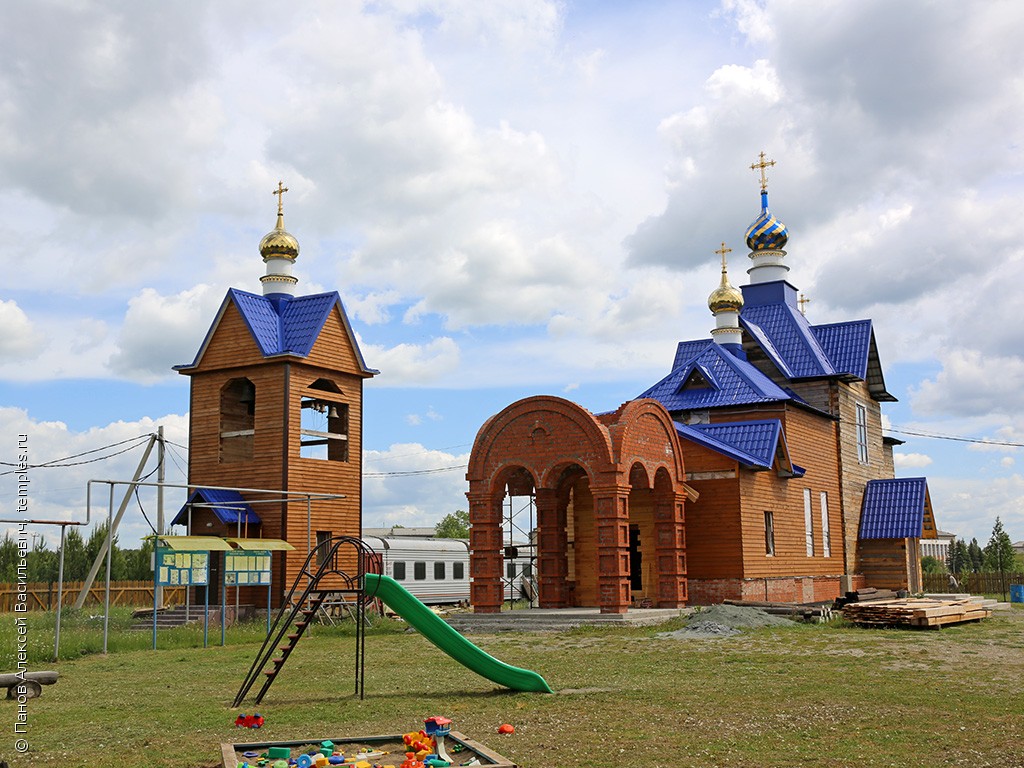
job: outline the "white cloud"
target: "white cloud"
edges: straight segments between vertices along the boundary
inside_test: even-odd
[[[118,340],[118,348],[108,361],[111,370],[119,374],[144,381],[152,381],[171,375],[171,365],[191,363],[195,356],[222,300],[222,296],[208,285],[201,284],[172,296],[163,296],[153,289],[147,288],[130,300]]]
[[[438,337],[423,345],[402,343],[390,348],[359,342],[364,356],[371,366],[381,371],[381,375],[374,382],[384,386],[405,386],[419,384],[427,384],[450,377],[460,366],[460,351],[455,341],[448,337]]]
[[[0,327],[3,331],[0,335],[0,356],[17,361],[25,361],[37,357],[40,351],[39,347],[45,343],[45,340],[15,300],[6,301],[0,300]]]
[[[72,458],[69,462],[84,462],[72,466],[30,469],[28,473],[28,517],[32,519],[86,521],[86,485],[91,478],[129,482],[142,456],[145,445],[140,439],[155,432],[160,424],[164,427],[166,440],[182,445],[188,444],[188,415],[170,414],[155,419],[145,418],[132,422],[118,421],[80,431],[69,429],[63,422],[35,420],[21,408],[0,407],[0,434],[11,436],[0,453],[0,461],[16,463],[18,444],[13,437],[26,435],[29,465],[37,465],[139,438],[139,445],[124,453],[113,455],[131,446],[132,442]],[[136,547],[140,537],[151,532],[137,503],[132,502],[118,531],[122,547]],[[18,493],[15,474],[0,475],[0,504],[11,510]],[[91,523],[107,515],[108,485],[93,486]],[[155,525],[155,490],[139,489],[143,507]],[[166,475],[168,483],[181,483],[186,480],[174,460],[169,455]],[[184,491],[168,490],[165,509],[177,509],[184,500]],[[51,549],[59,535],[56,528],[41,526],[35,530],[45,536]],[[114,486],[116,505],[124,493],[126,485]],[[147,466],[147,472],[156,467],[156,454],[154,450]],[[169,452],[182,455],[182,450],[171,445]],[[109,455],[109,460],[97,460]],[[177,461],[184,462],[183,454]]]
[[[894,452],[894,462],[897,469],[922,468],[930,465],[934,462],[931,457],[927,455],[918,453],[910,453]]]
[[[465,467],[468,463],[469,455],[429,449],[418,443],[392,444],[387,450],[364,452],[363,511],[364,525],[368,527],[383,527],[399,524],[409,527],[434,525],[445,515],[466,507]]]

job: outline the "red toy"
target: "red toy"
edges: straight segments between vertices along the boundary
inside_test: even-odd
[[[501,724],[497,730],[498,734],[509,735],[515,733],[515,728],[510,724]]]
[[[263,716],[257,713],[250,715],[240,714],[235,721],[235,727],[244,727],[253,729],[257,729],[263,726],[265,721]]]

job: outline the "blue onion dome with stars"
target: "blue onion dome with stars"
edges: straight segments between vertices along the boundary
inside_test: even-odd
[[[759,157],[759,162],[752,164],[749,168],[760,172],[761,196],[761,213],[748,228],[745,234],[746,244],[752,252],[784,249],[788,240],[788,230],[785,224],[771,213],[768,206],[767,177],[766,172],[767,168],[776,165],[774,160],[765,161],[765,152],[760,152]]]

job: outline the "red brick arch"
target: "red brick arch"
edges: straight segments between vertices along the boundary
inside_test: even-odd
[[[612,413],[597,416],[569,400],[551,396],[536,396],[517,401],[486,421],[475,439],[468,468],[471,548],[472,603],[478,612],[498,612],[502,602],[502,504],[507,488],[518,494],[531,489],[535,494],[538,530],[538,575],[541,607],[564,607],[580,599],[568,579],[567,513],[572,489],[586,496],[576,509],[584,509],[589,548],[586,557],[573,553],[575,570],[587,584],[587,599],[605,612],[624,612],[631,603],[630,508],[631,498],[644,513],[645,556],[650,559],[647,591],[659,606],[680,606],[686,599],[683,504],[688,491],[679,443],[669,414],[654,400],[631,401]],[[634,488],[629,478],[634,467],[642,468],[642,488]],[[524,489],[528,476],[535,487]]]

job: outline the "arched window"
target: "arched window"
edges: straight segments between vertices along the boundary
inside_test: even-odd
[[[228,381],[221,391],[220,406],[220,445],[219,458],[221,463],[228,463],[252,460],[253,456],[256,392],[256,386],[247,378],[239,378]]]
[[[300,413],[300,457],[334,461],[349,461],[348,439],[349,433],[349,406],[341,400],[342,391],[332,381],[322,378],[316,380],[307,389],[307,393],[301,397]]]

